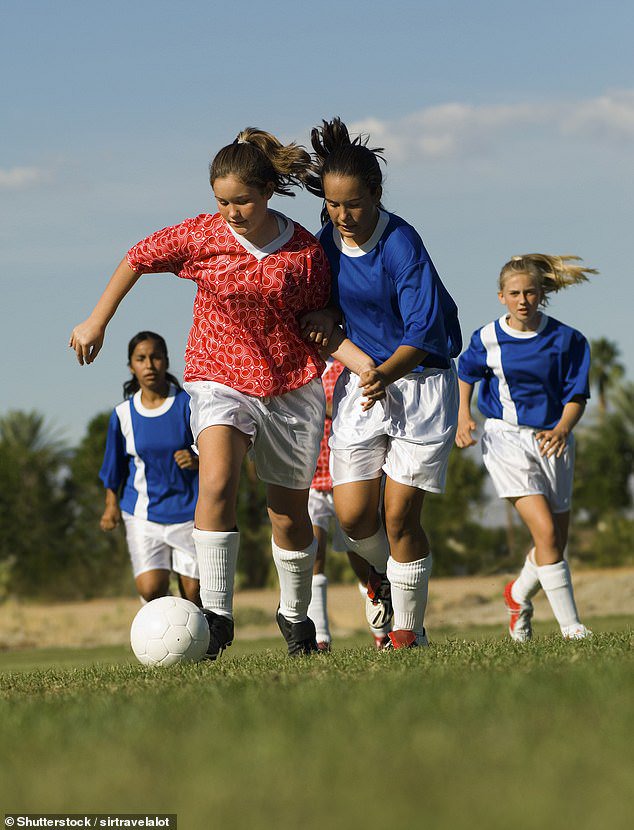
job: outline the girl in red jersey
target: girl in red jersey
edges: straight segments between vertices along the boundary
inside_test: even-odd
[[[298,321],[301,314],[325,306],[329,296],[331,275],[321,246],[305,229],[267,206],[272,194],[292,195],[291,188],[302,184],[310,169],[310,156],[296,144],[283,145],[272,135],[249,127],[216,155],[210,167],[210,179],[219,213],[204,214],[156,232],[134,246],[121,261],[91,315],[71,332],[70,343],[80,364],[93,362],[101,349],[107,325],[121,301],[143,273],[171,272],[198,285],[187,349],[184,387],[191,398],[191,423],[200,458],[199,487],[194,536],[200,572],[201,601],[210,625],[209,659],[214,659],[233,641],[233,589],[240,535],[236,523],[236,500],[242,462],[248,450],[253,454],[258,474],[267,485],[268,510],[273,529],[272,548],[282,590],[277,620],[292,655],[316,651],[315,627],[307,615],[316,545],[307,508],[308,492],[318,456],[325,408],[320,376],[325,366],[314,346],[303,341]]]

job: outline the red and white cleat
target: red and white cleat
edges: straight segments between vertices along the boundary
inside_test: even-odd
[[[514,600],[512,596],[512,587],[515,581],[511,581],[504,587],[504,599],[507,610],[509,614],[509,634],[512,639],[517,642],[526,642],[532,639],[532,626],[533,606],[530,600],[520,604]]]
[[[421,637],[417,637],[413,631],[409,630],[395,630],[388,634],[389,641],[384,650],[394,650],[408,648],[424,647],[429,645],[425,631]]]

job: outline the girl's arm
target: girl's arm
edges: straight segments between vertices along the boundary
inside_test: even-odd
[[[368,368],[360,376],[360,384],[366,397],[372,401],[384,398],[386,394],[386,387],[410,372],[421,363],[428,352],[411,346],[401,345],[395,351],[386,361],[377,367]]]
[[[471,402],[474,385],[460,379],[458,380],[460,401],[459,405],[458,424],[455,442],[459,448],[464,448],[475,445],[478,441],[471,434],[476,430],[477,426],[471,415]]]
[[[93,362],[101,349],[104,341],[106,326],[114,315],[121,301],[136,283],[140,276],[129,265],[125,257],[116,269],[97,304],[88,318],[73,329],[69,342],[69,347],[75,350],[80,365],[89,364]]]
[[[586,399],[582,396],[575,396],[572,400],[565,404],[560,421],[552,430],[542,430],[535,435],[540,447],[540,455],[548,457],[555,455],[559,458],[564,451],[570,433],[582,417],[586,406]]]
[[[110,531],[114,529],[120,524],[121,518],[121,512],[119,507],[117,493],[110,488],[106,488],[105,495],[105,508],[100,521],[100,526],[103,531]]]

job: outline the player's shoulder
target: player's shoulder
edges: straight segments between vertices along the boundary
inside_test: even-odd
[[[547,314],[547,322],[544,330],[555,334],[560,338],[569,342],[575,341],[580,342],[588,342],[584,334],[574,327],[555,318]]]

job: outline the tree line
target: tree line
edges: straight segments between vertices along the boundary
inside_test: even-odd
[[[71,449],[47,424],[44,416],[36,412],[10,411],[0,419],[0,600],[8,596],[71,599],[134,593],[123,529],[107,534],[100,531],[99,521],[103,508],[103,488],[98,476],[104,450],[109,412],[98,414],[91,420],[79,444]],[[617,346],[606,338],[592,341],[591,381],[597,401],[576,429],[577,455],[570,556],[584,564],[598,566],[630,565],[634,560],[634,521],[632,517],[632,478],[634,455],[634,383],[626,381]],[[488,519],[493,496],[487,489],[487,475],[475,453],[454,451],[450,461],[446,494],[442,496],[428,495],[425,500],[425,526],[432,540],[435,573],[445,575],[497,572],[515,568],[525,555],[529,540],[522,526],[514,523],[511,511],[497,524]],[[250,461],[246,459],[239,493],[238,512],[242,541],[238,577],[240,587],[263,587],[273,580],[270,552],[270,528],[266,512],[265,493]],[[329,556],[329,575],[332,580],[353,580],[344,556]]]

